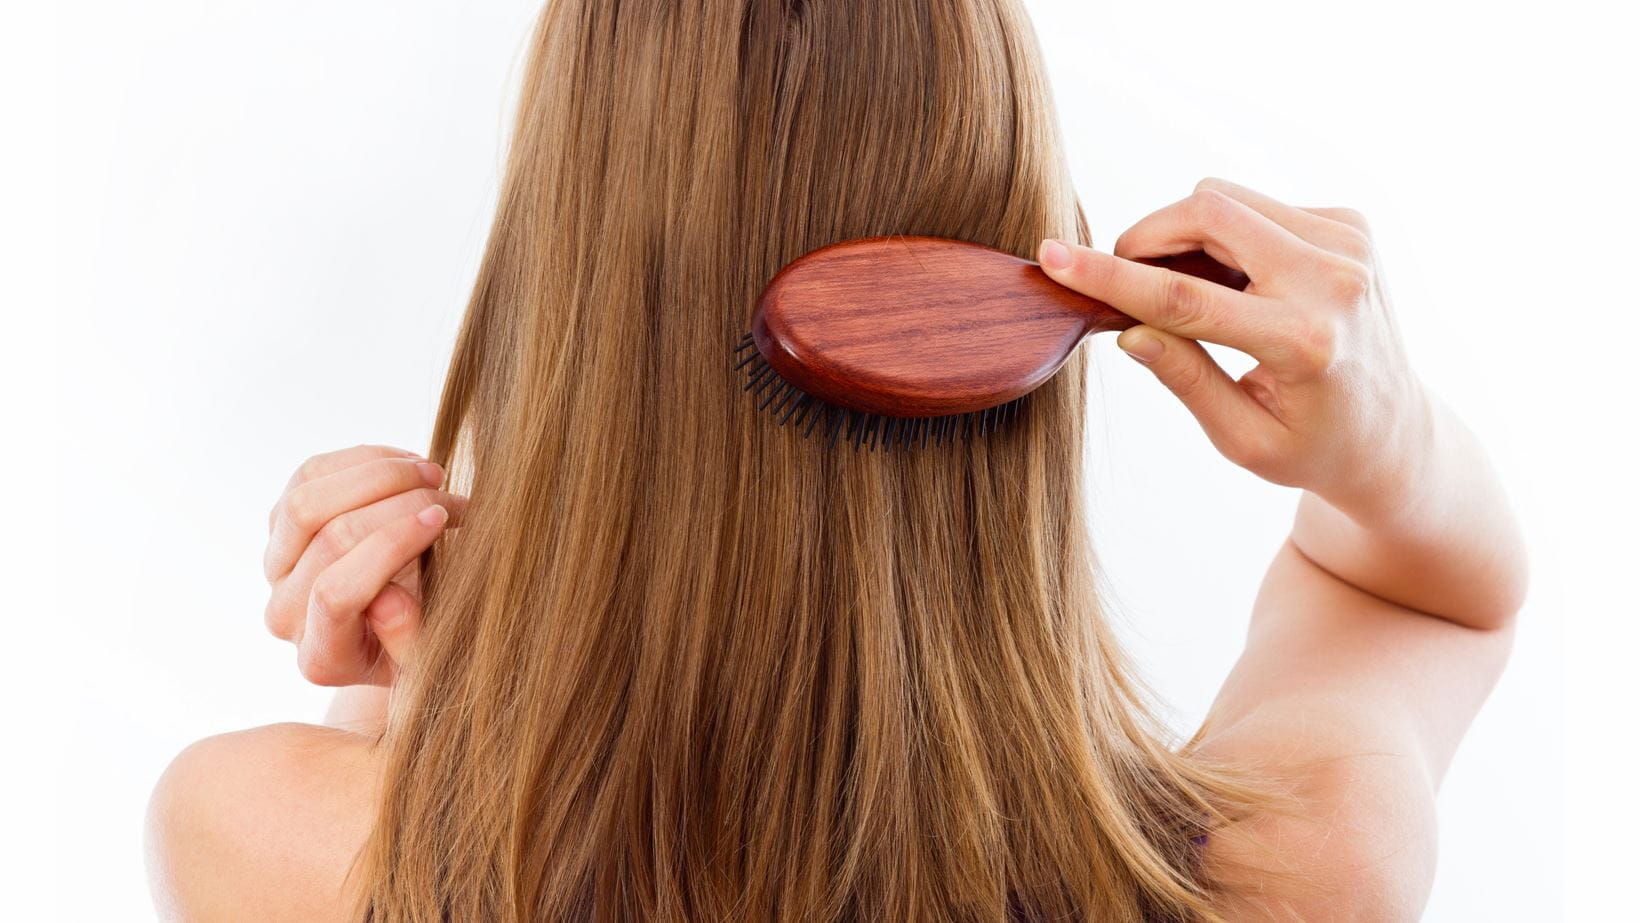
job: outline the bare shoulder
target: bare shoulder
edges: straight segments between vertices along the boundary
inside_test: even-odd
[[[1281,766],[1269,776],[1279,781],[1290,801],[1211,834],[1205,858],[1212,878],[1222,890],[1222,911],[1232,920],[1411,922],[1419,919],[1434,879],[1437,840],[1435,787],[1414,747],[1369,721],[1348,722],[1335,713],[1312,715],[1276,708],[1231,730],[1214,742],[1212,756],[1251,766]]]
[[[258,919],[315,921],[341,918],[350,907],[344,884],[350,864],[369,832],[378,767],[370,739],[352,732],[304,724],[278,724],[206,738],[183,750],[164,772],[151,797],[147,823],[147,853],[154,898],[162,919],[198,921]]]

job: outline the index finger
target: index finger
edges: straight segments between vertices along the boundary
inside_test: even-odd
[[[1262,359],[1281,349],[1284,314],[1273,300],[1220,285],[1188,274],[1124,259],[1063,241],[1046,240],[1040,248],[1038,261],[1050,278],[1074,290],[1107,303],[1143,323],[1185,337],[1230,346]]]

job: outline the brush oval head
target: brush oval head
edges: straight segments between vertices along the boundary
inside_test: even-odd
[[[785,420],[812,416],[815,403],[846,411],[849,428],[880,418],[901,422],[871,423],[909,439],[916,431],[940,433],[940,418],[979,415],[979,428],[1008,416],[1018,398],[1034,390],[1056,373],[1083,339],[1095,332],[1125,329],[1137,322],[1110,306],[1053,282],[1036,263],[983,245],[949,239],[906,236],[848,240],[810,252],[787,265],[767,286],[758,302],[751,332],[736,347],[749,377],[745,387]],[[1199,262],[1230,272],[1199,252],[1156,261],[1204,276]]]
[[[758,302],[751,335],[758,351],[779,376],[802,391],[843,408],[901,418],[931,417],[983,411],[1030,392],[1054,374],[1092,329],[1121,329],[1136,323],[1110,307],[1055,283],[1033,262],[979,244],[929,237],[882,237],[846,241],[816,250],[787,265],[768,285]]]

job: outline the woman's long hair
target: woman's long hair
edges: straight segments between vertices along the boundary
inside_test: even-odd
[[[980,440],[882,453],[810,439],[755,412],[729,365],[762,286],[788,260],[838,239],[903,233],[967,239],[1028,256],[1043,236],[1087,236],[1063,161],[1034,35],[1016,0],[550,0],[534,39],[497,216],[449,371],[430,453],[472,497],[464,522],[427,557],[424,637],[392,707],[379,818],[354,875],[371,921],[1143,920],[1204,915],[1211,901],[1191,844],[1241,796],[1229,777],[1173,749],[1147,716],[1097,602],[1081,484],[1085,364],[1082,354],[1028,400],[1012,426]]]

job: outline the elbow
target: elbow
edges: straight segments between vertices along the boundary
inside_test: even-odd
[[[1527,605],[1530,591],[1530,563],[1523,535],[1512,517],[1506,510],[1485,539],[1461,549],[1461,555],[1469,561],[1461,584],[1455,585],[1441,606],[1425,612],[1471,629],[1482,631],[1504,631],[1512,628]]]
[[[1530,589],[1530,565],[1524,542],[1518,529],[1511,529],[1501,542],[1488,583],[1492,591],[1485,596],[1486,604],[1478,608],[1472,626],[1490,631],[1513,628],[1522,610],[1526,607]]]
[[[1531,580],[1531,564],[1524,533],[1513,510],[1505,506],[1501,514],[1497,534],[1496,570],[1498,592],[1494,607],[1494,625],[1500,628],[1512,626],[1527,603]]]

